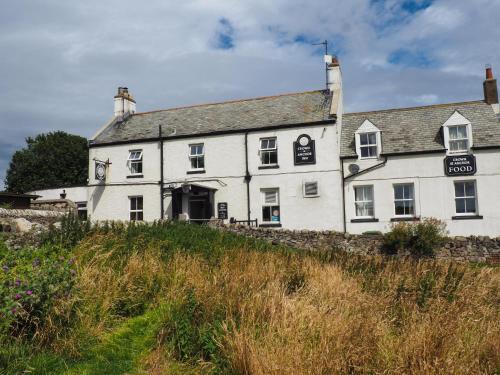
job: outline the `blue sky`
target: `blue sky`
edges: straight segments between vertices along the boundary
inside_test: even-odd
[[[495,71],[500,74],[499,22],[500,1],[496,0],[211,0],[151,0],[145,3],[128,0],[65,2],[58,0],[18,0],[12,3],[4,0],[0,17],[0,77],[0,189],[11,154],[23,145],[25,138],[42,132],[61,130],[89,137],[112,116],[113,96],[118,86],[128,86],[137,101],[138,111],[144,111],[192,104],[324,88],[324,75],[321,46],[311,45],[328,38],[331,51],[339,55],[343,74],[346,111],[354,111],[429,104],[482,98],[482,84],[485,63],[491,63]]]

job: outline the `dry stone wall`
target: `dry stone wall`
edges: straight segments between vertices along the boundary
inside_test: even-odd
[[[240,225],[216,225],[222,230],[270,241],[274,244],[281,244],[293,247],[312,250],[339,249],[353,254],[374,255],[382,253],[383,235],[353,235],[330,231],[297,231],[257,228]],[[481,236],[472,236],[470,237],[459,237],[449,238],[445,244],[436,254],[436,258],[461,261],[484,262],[500,264],[500,237],[492,238]]]

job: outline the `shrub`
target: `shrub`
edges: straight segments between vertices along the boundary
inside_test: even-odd
[[[29,248],[14,251],[10,251],[0,242],[0,334],[10,334],[14,336],[34,335],[37,329],[43,322],[56,299],[67,298],[73,286],[76,273],[74,269],[73,261],[67,251],[59,247],[51,246],[45,246],[36,250]]]
[[[409,251],[411,255],[419,257],[424,256],[434,256],[436,250],[443,245],[447,233],[445,223],[433,218],[426,218],[419,222],[401,222],[394,224],[389,232],[384,235],[384,247],[387,252],[393,254],[403,251]]]

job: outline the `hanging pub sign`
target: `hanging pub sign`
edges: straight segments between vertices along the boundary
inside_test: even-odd
[[[309,135],[303,134],[296,139],[298,140],[294,142],[294,165],[312,164],[316,164],[315,149],[315,141],[311,139]]]
[[[106,179],[106,163],[101,161],[97,161],[96,159],[95,164],[95,179],[99,181],[105,181]]]
[[[224,220],[228,218],[228,206],[227,202],[220,202],[217,204],[218,218],[219,219],[220,219]]]
[[[462,155],[460,156],[448,156],[444,159],[445,171],[446,176],[461,176],[474,175],[476,172],[476,160],[474,155]]]

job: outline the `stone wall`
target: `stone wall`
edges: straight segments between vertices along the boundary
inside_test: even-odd
[[[73,201],[66,199],[52,199],[48,200],[31,200],[31,208],[37,210],[55,211],[66,212],[73,210],[76,210],[77,206]]]
[[[269,241],[275,244],[281,244],[293,247],[311,250],[339,249],[354,254],[371,255],[382,254],[383,235],[353,235],[330,231],[297,231],[257,228],[240,225],[215,225],[219,229]],[[445,244],[436,254],[436,258],[450,260],[479,262],[500,263],[500,237],[494,238],[479,236],[459,237],[449,238]]]
[[[0,207],[0,232],[27,232],[35,228],[47,227],[61,220],[65,213],[66,212],[53,211],[31,210],[5,209]]]

